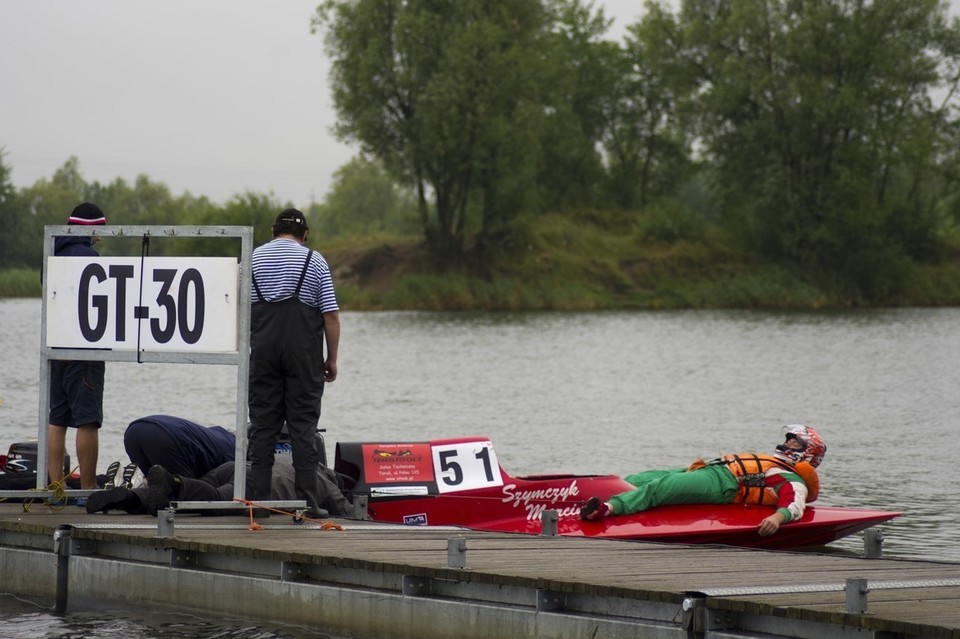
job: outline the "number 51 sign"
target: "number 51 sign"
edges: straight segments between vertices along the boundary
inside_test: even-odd
[[[126,257],[93,258],[77,257],[49,257],[47,267],[47,345],[51,347],[155,351],[235,352],[237,348],[237,317],[239,266],[236,258]]]

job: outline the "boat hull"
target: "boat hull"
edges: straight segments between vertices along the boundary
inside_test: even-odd
[[[771,506],[720,505],[704,504],[663,506],[639,513],[605,518],[595,522],[585,522],[579,518],[579,509],[592,495],[603,499],[634,488],[617,475],[554,475],[510,476],[497,462],[491,441],[482,436],[411,443],[338,443],[335,466],[353,495],[367,496],[369,518],[378,521],[412,525],[457,526],[477,530],[538,535],[543,534],[543,514],[549,510],[556,514],[556,535],[696,544],[716,544],[783,549],[823,545],[896,518],[901,513],[851,508],[808,506],[802,519],[783,525],[775,535],[761,536],[757,530],[761,521],[776,510]]]

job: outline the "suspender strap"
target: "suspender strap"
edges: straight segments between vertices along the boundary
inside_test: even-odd
[[[313,251],[311,248],[307,255],[295,290],[292,297],[294,298],[298,298],[307,271],[309,266]],[[257,282],[255,275],[252,275],[252,283],[258,299],[258,302],[263,302],[265,298],[264,297]]]
[[[775,458],[770,459],[770,462],[779,467],[784,470],[791,472],[796,472],[795,468],[787,463]]]
[[[294,297],[298,297],[308,268],[310,263],[313,251],[311,248],[308,253],[305,261],[294,293]]]
[[[744,484],[742,478],[746,477],[749,474],[740,456],[734,456],[734,460],[740,468],[741,474],[739,482],[744,488],[742,500],[743,504],[748,502],[751,487]]]
[[[264,302],[264,297],[261,292],[256,280],[255,275],[252,274],[252,283],[258,298],[257,302]]]

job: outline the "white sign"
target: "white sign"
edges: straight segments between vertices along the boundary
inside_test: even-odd
[[[153,351],[237,352],[237,307],[239,295],[239,264],[235,258],[131,257],[49,257],[47,265],[47,347]]]
[[[494,486],[501,486],[503,482],[495,452],[491,441],[482,441],[455,444],[433,445],[432,451],[435,478],[439,493],[469,490]]]

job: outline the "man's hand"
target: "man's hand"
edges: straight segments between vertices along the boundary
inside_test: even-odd
[[[763,519],[759,526],[758,531],[761,536],[767,536],[775,534],[784,520],[784,516],[778,511],[773,514]]]
[[[326,358],[324,364],[324,382],[331,383],[337,379],[338,371],[337,363],[341,329],[339,311],[330,311],[323,313],[324,325],[324,335],[326,343]]]

